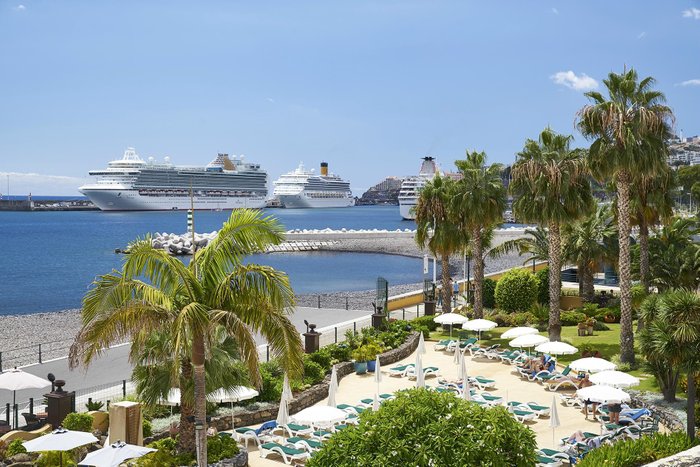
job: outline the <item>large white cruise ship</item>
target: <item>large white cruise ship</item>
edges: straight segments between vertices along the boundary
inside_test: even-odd
[[[189,209],[191,205],[191,193],[195,210],[226,210],[238,208],[264,208],[267,194],[267,173],[259,165],[244,161],[244,156],[229,158],[227,154],[220,154],[205,167],[174,166],[166,156],[163,163],[156,163],[152,157],[145,161],[138,156],[133,148],[128,148],[121,159],[109,162],[107,169],[90,171],[89,175],[97,177],[96,183],[80,186],[79,191],[89,198],[96,206],[105,211],[158,210],[170,210]]]
[[[281,175],[278,180],[274,182],[273,196],[278,199],[284,208],[316,208],[347,207],[354,206],[355,202],[351,192],[349,182],[342,179],[338,176],[328,172],[328,166],[327,162],[321,162],[320,175],[316,175],[313,170],[306,170],[302,162],[294,171]]]
[[[418,175],[409,177],[402,182],[401,189],[398,196],[398,200],[400,209],[400,213],[403,219],[408,220],[415,220],[415,213],[413,209],[416,205],[420,189],[438,173],[438,167],[433,157],[424,157],[420,170]]]

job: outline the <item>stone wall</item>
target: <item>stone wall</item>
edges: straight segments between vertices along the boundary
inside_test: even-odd
[[[290,415],[298,412],[317,403],[327,397],[330,380],[330,374],[323,381],[295,395],[289,406]],[[276,418],[279,407],[278,403],[267,408],[254,411],[239,413],[234,416],[235,426],[239,427],[257,425]],[[379,355],[381,365],[390,365],[411,355],[417,347],[419,340],[419,333],[413,332],[401,346]],[[216,427],[218,431],[231,430],[231,415],[213,417],[209,425]],[[343,362],[336,365],[337,374],[339,381],[344,377],[354,372],[354,366],[352,362]],[[144,439],[144,445],[166,437],[170,434],[166,431]]]
[[[660,422],[671,431],[674,432],[685,431],[685,425],[676,415],[671,409],[661,406],[654,405],[647,402],[638,397],[631,395],[631,406],[639,408],[647,408],[653,413],[659,416]]]
[[[700,465],[700,446],[697,446],[690,449],[646,465],[645,467],[694,467]]]

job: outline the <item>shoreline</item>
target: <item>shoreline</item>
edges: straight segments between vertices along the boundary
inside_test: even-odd
[[[46,360],[67,355],[67,350],[81,326],[80,308],[22,314],[0,315],[0,350],[3,354],[3,368],[38,362],[38,345],[42,343],[42,358]],[[353,253],[377,253],[422,258],[424,254],[415,243],[412,234],[392,232],[377,233],[372,235],[364,235],[360,238],[347,238],[348,234],[320,232],[297,234],[319,240],[333,239],[335,243],[320,248],[316,251],[329,251]],[[317,308],[320,299],[321,304],[320,313],[325,308],[345,308],[347,302],[348,309],[367,311],[373,311],[371,303],[376,298],[376,289],[354,291],[336,291],[297,295],[297,305]],[[516,252],[494,260],[489,258],[485,262],[485,273],[493,272],[521,265],[523,260]],[[421,281],[405,284],[389,285],[389,295],[392,296],[422,289]],[[450,262],[450,272],[453,277],[462,278],[463,261],[461,257],[451,257]],[[13,357],[13,349],[25,349],[14,354],[27,354],[26,358]],[[510,232],[500,240],[508,239],[515,232]]]

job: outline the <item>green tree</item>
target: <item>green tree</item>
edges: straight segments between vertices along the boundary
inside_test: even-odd
[[[333,434],[307,463],[309,467],[333,466],[340,467],[396,466],[531,466],[536,464],[535,455],[536,444],[534,432],[515,420],[503,407],[485,408],[447,393],[440,393],[423,389],[399,391],[396,398],[383,403],[378,411],[366,410],[360,416],[360,425],[346,428]]]
[[[578,127],[582,134],[593,141],[588,153],[588,162],[593,173],[599,180],[612,179],[616,186],[620,251],[619,256],[619,267],[621,302],[621,326],[620,339],[621,361],[629,363],[634,363],[634,337],[632,325],[631,270],[630,245],[631,220],[630,191],[636,173],[658,174],[666,162],[664,147],[665,141],[671,135],[670,126],[673,116],[671,109],[664,104],[665,98],[662,93],[653,89],[654,79],[649,77],[639,80],[636,70],[630,69],[620,74],[610,73],[604,83],[608,92],[607,98],[597,91],[585,93],[591,102],[578,112]]]
[[[470,244],[471,255],[474,259],[474,313],[477,318],[483,317],[483,305],[482,290],[484,275],[484,237],[491,235],[494,226],[502,222],[506,204],[506,190],[500,175],[502,168],[501,164],[493,164],[485,167],[486,153],[473,151],[467,152],[465,160],[459,160],[455,163],[462,177],[456,184],[455,194],[452,199],[452,205],[456,214],[457,226],[470,237]]]
[[[547,127],[539,136],[538,141],[527,139],[523,150],[518,154],[512,172],[512,180],[510,187],[515,199],[513,206],[514,216],[526,222],[535,222],[548,229],[549,293],[549,320],[548,331],[550,340],[561,341],[560,302],[561,289],[559,285],[562,264],[561,245],[561,226],[582,217],[593,209],[594,202],[588,178],[588,171],[580,150],[571,150],[570,145],[573,137],[569,135],[559,135]]]
[[[509,312],[528,311],[537,300],[538,292],[538,281],[536,276],[528,270],[518,268],[509,270],[497,281],[495,292],[495,300],[498,308]]]
[[[688,395],[687,408],[687,432],[690,439],[695,440],[695,400],[696,396],[695,377],[700,370],[700,296],[698,292],[685,289],[677,289],[665,293],[660,296],[648,298],[643,307],[646,323],[642,348],[648,358],[658,366],[664,365],[671,369],[662,369],[660,373],[666,376],[669,372],[681,370],[686,373],[688,382],[687,391]],[[664,394],[667,400],[673,400],[676,394],[667,394],[665,390],[671,390],[671,385],[664,384]]]
[[[435,257],[440,257],[442,266],[442,290],[443,298],[442,302],[443,312],[447,313],[451,311],[451,307],[453,288],[449,285],[450,280],[449,259],[451,255],[459,251],[466,241],[466,236],[458,227],[455,221],[454,211],[449,201],[454,194],[455,183],[452,179],[437,175],[421,189],[415,209],[417,229],[416,234],[416,241],[423,250],[426,246]]]
[[[529,255],[523,262],[523,266],[533,261],[548,261],[549,249],[549,241],[547,229],[538,226],[534,228],[525,228],[523,237],[506,241],[499,245],[489,250],[488,256],[492,258],[497,258],[514,251],[518,251],[519,255]]]
[[[579,292],[585,301],[590,302],[594,300],[594,273],[599,264],[604,261],[615,262],[618,254],[617,231],[609,205],[599,205],[593,213],[573,223],[565,225],[562,229],[563,256],[565,260],[577,265],[579,280]]]
[[[694,241],[693,237],[700,233],[700,228],[695,220],[688,218],[675,218],[672,222],[661,227],[649,240],[649,255],[651,284],[655,286],[661,291],[682,287],[694,290],[700,286],[700,244]]]
[[[258,355],[254,334],[259,334],[266,338],[275,356],[293,377],[302,373],[302,348],[299,334],[289,319],[294,297],[286,274],[265,266],[243,263],[244,257],[283,241],[283,227],[276,221],[253,210],[242,209],[234,211],[208,246],[195,252],[187,266],[161,249],[153,248],[150,238],[136,241],[130,247],[121,270],[100,276],[83,299],[82,327],[70,351],[70,365],[89,364],[94,357],[116,342],[132,339],[131,358],[141,353],[150,335],[157,332],[170,333],[174,338],[172,358],[174,367],[181,367],[183,356],[189,352],[193,385],[195,422],[205,427],[197,431],[199,446],[198,461],[200,465],[206,465],[206,404],[205,364],[216,344],[213,340],[220,336],[219,329],[236,342],[240,359],[245,365],[254,384],[259,384]],[[194,425],[181,427],[181,433],[194,439]],[[187,450],[195,447],[188,443]]]

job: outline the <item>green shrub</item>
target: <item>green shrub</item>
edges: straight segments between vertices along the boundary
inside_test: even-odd
[[[524,312],[520,313],[513,313],[511,316],[511,325],[515,327],[520,326],[524,326],[527,324],[537,324],[538,320],[535,315],[529,312]]]
[[[496,306],[495,293],[497,282],[490,278],[486,278],[483,280],[482,293],[482,300],[484,308],[493,308]]]
[[[536,319],[536,323],[541,324],[548,323],[549,319],[549,309],[548,305],[543,304],[539,303],[534,303],[529,311]]]
[[[596,319],[596,321],[593,328],[595,332],[596,331],[605,331],[610,330],[609,326],[608,326],[602,321]]]
[[[688,383],[687,379],[687,375],[680,375],[678,385],[681,390],[685,393],[687,392],[687,387]],[[696,389],[700,387],[700,374],[696,373],[695,378]]]
[[[37,459],[33,465],[37,467],[55,467],[61,465],[64,467],[74,467],[78,465],[73,457],[74,455],[72,451],[66,451],[62,452],[56,451],[49,451],[41,454]]]
[[[326,347],[324,347],[319,349],[319,350],[308,355],[308,358],[322,367],[326,371],[330,371],[332,364],[332,356],[329,349]]]
[[[351,426],[334,434],[306,464],[310,467],[330,466],[343,467],[392,466],[471,466],[486,465],[531,466],[535,464],[535,451],[536,445],[534,432],[518,422],[502,407],[485,408],[463,400],[454,395],[421,389],[399,391],[396,398],[383,403],[378,411],[365,411],[361,416],[362,422],[357,426]]]
[[[157,451],[136,459],[136,465],[142,467],[180,466],[185,466],[196,465],[194,454],[189,453],[177,454],[177,440],[172,438],[164,438],[164,439],[156,441],[147,446],[158,450]]]
[[[260,372],[262,384],[258,397],[260,401],[268,402],[279,401],[281,394],[281,390],[283,378],[283,372],[279,364],[276,360],[271,360],[271,361],[260,364]]]
[[[86,409],[89,411],[98,411],[102,409],[104,405],[105,404],[101,401],[88,401],[85,405]]]
[[[5,456],[7,457],[11,457],[17,454],[24,453],[28,452],[23,445],[23,440],[17,439],[9,443],[6,449]]]
[[[620,354],[614,354],[609,360],[616,365],[616,370],[626,372],[632,371],[638,369],[642,363],[640,360],[635,360],[634,364],[626,362],[622,362]],[[642,356],[637,356],[640,357]]]
[[[144,439],[145,438],[152,436],[153,432],[152,427],[152,423],[148,419],[144,419],[142,429]]]
[[[63,419],[62,426],[67,429],[75,431],[92,432],[93,417],[86,413],[70,413]]]
[[[411,324],[415,326],[423,326],[432,332],[438,329],[439,324],[434,321],[434,316],[422,316],[411,321]]]
[[[509,312],[524,311],[528,310],[536,300],[538,283],[536,278],[530,271],[522,269],[511,269],[498,281],[495,291],[495,298],[497,307]]]
[[[210,465],[223,459],[227,459],[232,457],[239,453],[239,449],[235,440],[229,436],[224,435],[220,436],[216,436],[208,437],[207,446],[207,460]]]
[[[619,466],[631,467],[641,466],[672,455],[690,448],[696,444],[690,441],[685,433],[657,434],[635,440],[619,441],[612,445],[604,445],[589,452],[582,460],[576,464],[580,467]]]
[[[575,310],[576,311],[583,313],[588,317],[592,317],[597,319],[598,315],[600,314],[600,310],[599,309],[598,304],[592,303],[586,303],[581,307]]]
[[[486,315],[486,318],[492,321],[496,322],[499,327],[508,327],[512,326],[511,315],[503,311],[499,310],[494,310],[491,315]]]
[[[320,382],[324,379],[325,375],[325,371],[323,367],[306,356],[304,359],[304,369],[303,384],[313,385]]]
[[[332,362],[333,363],[348,361],[350,360],[351,348],[347,344],[343,343],[336,344],[332,344],[326,347],[326,348],[331,356]]]
[[[537,292],[537,303],[545,305],[549,303],[549,267],[544,268],[539,270],[535,274],[538,281]]]
[[[576,326],[580,322],[587,319],[586,315],[583,313],[575,311],[565,311],[560,314],[560,319],[562,326]]]

